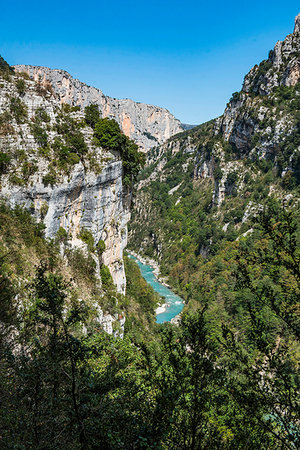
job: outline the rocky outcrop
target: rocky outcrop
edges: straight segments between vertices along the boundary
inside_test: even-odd
[[[111,274],[119,292],[125,293],[126,282],[123,261],[123,250],[127,242],[127,233],[128,209],[124,204],[122,177],[122,162],[119,157],[93,145],[92,138],[92,130],[88,127],[80,128],[88,150],[87,160],[79,160],[65,173],[55,174],[56,178],[50,182],[45,181],[50,165],[55,163],[55,153],[50,157],[51,145],[60,136],[57,130],[57,121],[61,113],[60,101],[49,92],[40,95],[37,91],[35,81],[25,80],[24,92],[20,97],[17,87],[17,76],[8,81],[1,79],[0,102],[1,128],[0,133],[0,151],[10,158],[9,167],[1,177],[1,197],[6,199],[11,206],[21,205],[29,209],[37,219],[43,221],[46,227],[46,236],[54,238],[61,227],[68,235],[68,241],[71,246],[85,249],[86,245],[79,237],[80,231],[85,228],[92,234],[95,245],[102,239],[106,245],[102,256],[103,263],[109,267]],[[45,149],[42,149],[33,132],[32,125],[36,125],[36,112],[42,110],[47,116],[47,123],[39,123],[39,130],[47,133],[48,143]],[[27,112],[27,117],[19,121],[14,117],[15,109],[19,111],[24,107]],[[70,113],[72,120],[80,122],[82,118],[82,111],[75,111]],[[88,158],[93,156],[96,166],[96,171],[88,165]],[[3,125],[4,120],[8,121]]]
[[[267,154],[274,152],[284,137],[292,134],[296,127],[295,121],[287,108],[283,110],[280,106],[280,102],[287,102],[289,93],[277,89],[290,88],[300,91],[298,83],[300,82],[300,14],[295,19],[294,33],[290,34],[282,41],[278,41],[273,49],[269,53],[268,59],[253,67],[245,77],[242,89],[239,93],[234,93],[225,110],[224,114],[216,121],[215,134],[221,133],[224,139],[234,145],[243,156],[252,151],[263,157]],[[290,98],[294,97],[296,93],[292,93]]]
[[[90,104],[97,104],[103,117],[107,117],[115,119],[119,124],[124,133],[138,144],[141,150],[146,151],[155,146],[162,143],[175,134],[181,132],[183,128],[180,122],[166,109],[142,103],[138,103],[128,99],[117,99],[106,96],[101,90],[89,86],[74,78],[67,71],[27,65],[16,65],[15,70],[19,72],[26,72],[34,80],[44,85],[50,84],[60,103],[65,103],[75,106],[79,106],[83,109]]]

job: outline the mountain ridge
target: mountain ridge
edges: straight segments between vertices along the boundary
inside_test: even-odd
[[[52,69],[40,66],[22,65],[15,65],[14,67],[17,72],[25,72],[37,82],[39,81],[44,85],[50,83],[55,93],[61,102],[69,104],[73,106],[79,106],[83,109],[90,104],[97,104],[103,117],[114,118],[119,124],[123,132],[130,138],[136,141],[141,149],[146,152],[155,145],[159,144],[166,140],[171,136],[183,130],[181,122],[177,119],[165,108],[135,101],[131,99],[118,99],[107,96],[103,93],[101,89],[90,86],[71,76],[68,72],[61,69]]]

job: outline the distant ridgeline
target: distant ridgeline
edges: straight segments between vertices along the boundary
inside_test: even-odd
[[[1,58],[0,65],[0,159],[1,184],[0,225],[0,448],[69,449],[297,449],[300,445],[298,398],[300,269],[299,234],[300,62],[300,19],[298,15],[293,33],[277,44],[267,59],[250,71],[240,92],[234,93],[221,117],[187,130],[163,109],[109,98],[69,76],[66,72],[28,66],[16,66],[15,71]],[[157,260],[170,285],[186,301],[179,325],[156,324],[154,311],[161,299],[142,278],[136,263],[122,254],[126,245],[130,201],[133,196],[132,220],[129,224],[129,247],[137,253]],[[146,157],[139,150],[148,149],[146,167],[139,173]]]

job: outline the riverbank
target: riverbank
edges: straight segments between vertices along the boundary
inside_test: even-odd
[[[169,285],[159,276],[160,271],[157,262],[148,258],[142,257],[135,252],[128,251],[128,256],[134,259],[140,268],[142,275],[149,285],[164,299],[164,303],[158,305],[155,311],[157,323],[169,322],[175,324],[180,320],[180,314],[184,306],[184,302],[183,299],[173,292]]]
[[[173,289],[172,288],[161,275],[160,272],[160,268],[157,262],[154,260],[150,258],[144,257],[131,250],[129,250],[125,249],[128,254],[133,256],[139,261],[143,264],[150,266],[154,274],[159,282],[163,285],[169,289]]]

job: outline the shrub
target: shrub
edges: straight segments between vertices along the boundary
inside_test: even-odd
[[[68,238],[68,234],[66,230],[62,227],[60,227],[57,232],[56,235],[56,237],[57,241],[65,244],[66,243]]]
[[[28,115],[28,111],[26,105],[18,98],[13,97],[11,98],[10,99],[10,106],[9,104],[10,111],[14,117],[17,123],[19,124],[24,122]]]
[[[104,288],[109,288],[113,286],[113,280],[109,269],[106,265],[102,264],[100,269],[100,273],[102,284]]]
[[[82,228],[79,235],[78,236],[82,241],[86,243],[90,252],[94,252],[95,251],[94,238],[91,232],[85,228]]]
[[[125,185],[130,185],[135,180],[140,169],[144,166],[146,158],[144,154],[138,151],[138,147],[135,143],[122,133],[118,124],[114,119],[103,118],[99,120],[95,126],[95,130],[94,135],[99,145],[107,149],[119,152],[123,163],[123,181]]]
[[[100,115],[99,108],[97,104],[92,104],[86,107],[85,108],[85,121],[87,125],[94,129],[96,124],[99,120],[100,119]]]
[[[66,251],[67,258],[68,256],[68,261],[76,275],[77,278],[82,279],[89,282],[94,284],[96,280],[95,279],[95,274],[96,264],[94,260],[90,255],[86,256],[80,249],[70,249]]]
[[[71,152],[75,153],[80,156],[84,155],[88,150],[87,144],[85,143],[83,135],[78,130],[78,132],[71,134],[67,135],[65,139],[66,143],[69,148]]]
[[[9,65],[3,58],[4,57],[0,56],[0,74],[3,78],[8,79],[10,78],[10,75],[12,75],[15,73],[14,68]]]
[[[213,175],[215,179],[216,180],[220,180],[222,177],[222,171],[219,165],[218,165],[214,168]]]
[[[31,124],[31,129],[36,142],[40,145],[40,146],[45,147],[47,146],[48,140],[47,132],[41,127],[36,123],[32,125]]]
[[[111,150],[120,151],[125,142],[125,136],[121,132],[120,128],[117,122],[113,119],[104,118],[99,120],[95,126],[95,136],[98,141],[99,145],[104,148]]]
[[[49,206],[47,202],[43,202],[40,209],[40,214],[42,219],[44,219],[48,211],[49,207]]]
[[[18,94],[23,96],[25,93],[26,89],[26,85],[24,79],[20,78],[16,81],[16,86]]]
[[[4,152],[0,152],[0,174],[2,174],[6,172],[9,166],[11,158],[8,154]]]
[[[52,186],[56,183],[56,179],[57,179],[55,172],[51,171],[43,177],[42,181],[45,186],[51,185]]]
[[[50,117],[47,113],[44,108],[40,107],[36,110],[35,114],[35,118],[37,122],[45,122],[49,123],[50,121]]]
[[[96,247],[97,251],[99,255],[102,255],[103,251],[104,252],[106,248],[105,242],[101,239],[100,239],[97,244]]]

